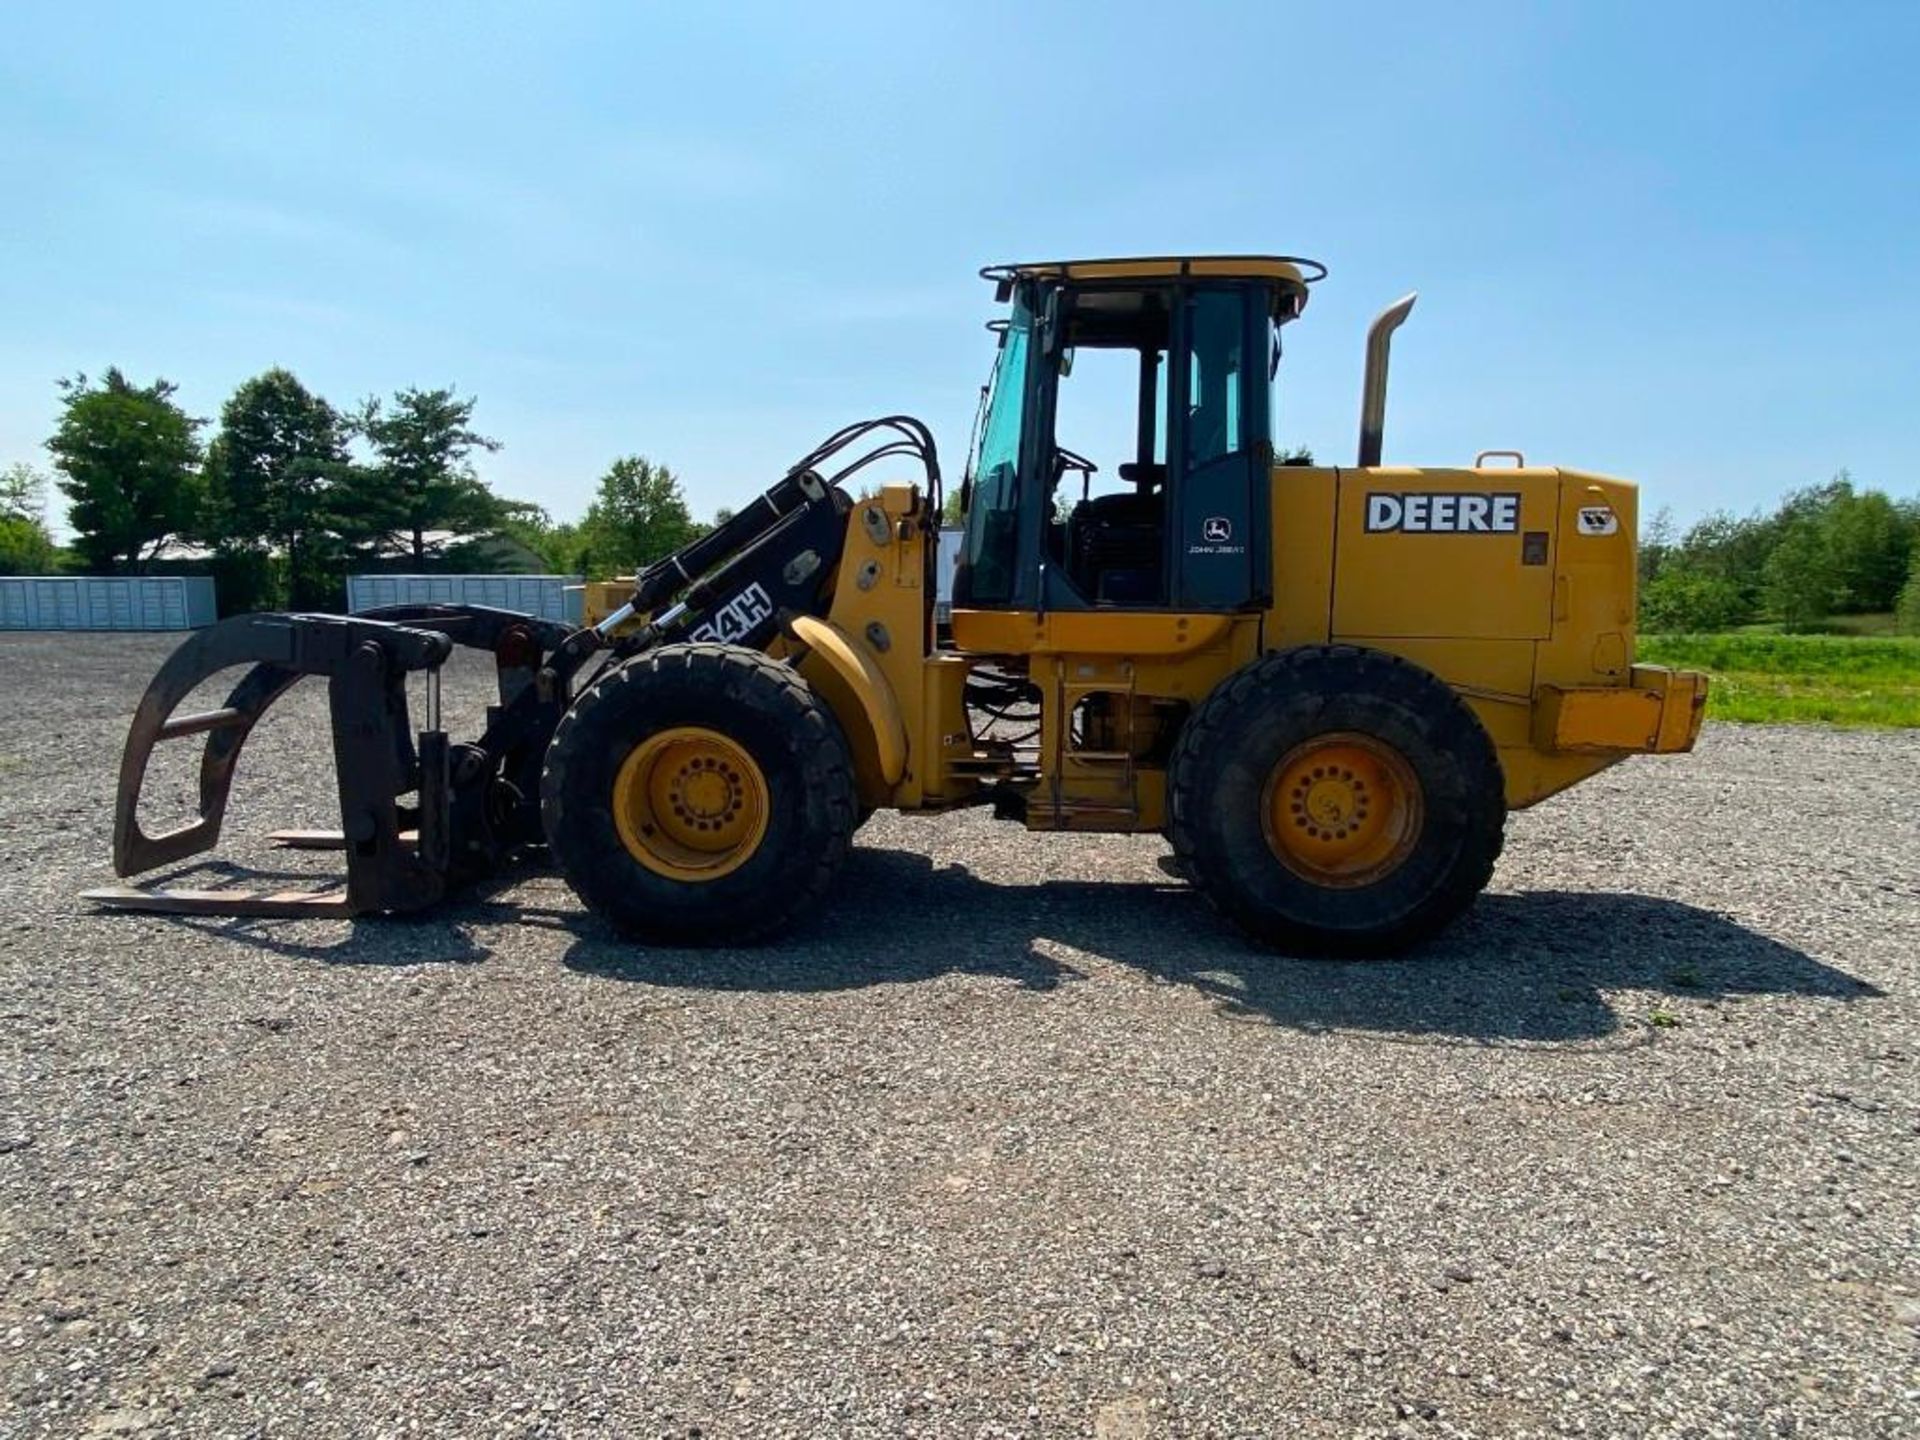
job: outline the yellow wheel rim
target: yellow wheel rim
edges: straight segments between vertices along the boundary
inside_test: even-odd
[[[766,833],[770,808],[768,786],[758,765],[743,747],[718,731],[692,726],[667,729],[644,740],[622,763],[613,784],[613,812],[620,839],[633,858],[656,874],[678,881],[704,882],[730,874],[755,853]]]
[[[1266,839],[1278,859],[1295,873],[1318,885],[1345,888],[1370,884],[1395,870],[1415,848],[1423,821],[1422,791],[1411,767],[1398,750],[1373,737],[1351,732],[1332,732],[1306,741],[1283,756],[1269,775],[1261,812]]]

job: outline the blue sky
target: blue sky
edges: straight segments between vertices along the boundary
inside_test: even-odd
[[[1353,452],[1363,328],[1376,309],[1411,288],[1423,299],[1396,346],[1387,459],[1454,464],[1489,446],[1627,476],[1686,519],[1719,505],[1745,509],[1847,466],[1862,483],[1920,492],[1920,86],[1920,5],[1184,5],[390,4],[10,6],[0,56],[0,460],[44,463],[58,376],[112,365],[176,380],[192,413],[211,416],[237,381],[280,363],[338,402],[410,384],[454,384],[479,397],[478,424],[506,444],[483,468],[499,490],[577,514],[609,458],[638,450],[675,467],[700,513],[747,499],[842,421],[902,409],[932,422],[955,473],[990,352],[982,262],[1058,256],[1252,250],[1311,254],[1333,269],[1289,339],[1280,385],[1281,438],[1341,461]]]

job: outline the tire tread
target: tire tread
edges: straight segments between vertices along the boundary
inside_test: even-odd
[[[793,669],[755,650],[709,642],[662,646],[604,672],[577,697],[556,729],[543,769],[541,812],[551,851],[582,900],[627,935],[685,943],[749,943],[782,930],[819,902],[830,889],[850,850],[856,810],[852,762],[845,738],[830,708]],[[735,897],[696,928],[647,909],[629,887],[602,880],[608,856],[583,852],[581,804],[605,806],[605,796],[590,801],[575,795],[569,772],[617,737],[605,733],[635,689],[663,680],[711,686],[714,694],[767,718],[792,738],[804,794],[819,798],[825,819],[809,856],[790,855],[755,904],[741,905]],[[631,865],[623,847],[613,863]]]
[[[1451,688],[1423,668],[1385,652],[1349,645],[1318,645],[1273,652],[1245,666],[1213,689],[1184,725],[1169,766],[1168,835],[1178,866],[1192,878],[1212,906],[1256,941],[1279,948],[1340,956],[1376,955],[1405,949],[1430,937],[1462,912],[1490,881],[1504,841],[1504,782],[1497,752],[1480,721]],[[1270,909],[1256,904],[1232,864],[1218,854],[1207,822],[1212,798],[1207,791],[1223,753],[1256,710],[1312,706],[1317,714],[1338,698],[1358,694],[1369,695],[1408,714],[1425,744],[1458,762],[1465,782],[1458,795],[1438,797],[1465,838],[1441,884],[1408,914],[1382,926],[1329,928],[1297,920],[1276,920]]]

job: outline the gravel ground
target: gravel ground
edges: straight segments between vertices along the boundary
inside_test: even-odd
[[[825,915],[779,945],[725,954],[624,949],[580,915],[557,880],[533,875],[415,922],[229,922],[92,914],[74,892],[106,880],[111,788],[126,716],[169,638],[0,636],[9,703],[0,717],[0,1333],[0,1431],[11,1436],[545,1434],[784,1436],[1912,1435],[1920,1432],[1920,824],[1920,735],[1712,727],[1696,757],[1632,762],[1514,821],[1494,891],[1439,945],[1411,960],[1343,966],[1254,954],[1162,873],[1157,839],[1036,837],[982,816],[874,819]],[[319,694],[298,695],[257,735],[234,823],[327,822],[330,803]]]

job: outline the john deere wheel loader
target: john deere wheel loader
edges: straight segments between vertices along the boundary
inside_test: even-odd
[[[1702,676],[1634,664],[1636,489],[1628,483],[1489,452],[1467,468],[1406,468],[1380,463],[1389,341],[1414,297],[1385,310],[1369,335],[1357,466],[1277,463],[1269,427],[1281,327],[1297,318],[1325,267],[1293,258],[1234,256],[1019,264],[986,269],[1004,313],[961,496],[964,523],[949,623],[935,623],[942,483],[932,435],[898,415],[841,429],[727,523],[618,587],[590,586],[589,624],[576,630],[484,607],[433,605],[356,616],[260,615],[230,619],[189,639],[158,674],[135,717],[120,777],[113,858],[124,878],[207,849],[217,840],[234,766],[251,725],[300,676],[328,679],[343,829],[282,839],[345,851],[345,888],[277,893],[116,888],[94,894],[110,906],[192,912],[307,915],[416,910],[516,853],[545,850],[584,902],[633,938],[678,943],[739,942],[780,930],[826,895],[865,813],[986,806],[1031,830],[1164,833],[1182,872],[1255,939],[1291,952],[1378,954],[1411,945],[1446,925],[1489,882],[1506,817],[1635,753],[1687,751],[1698,737],[1706,690]],[[138,819],[141,782],[157,741],[205,734],[198,820],[151,836]],[[492,652],[500,693],[477,740],[452,744],[439,722],[439,670],[457,645]],[[250,666],[221,708],[174,717],[183,696],[217,670]],[[847,482],[883,461],[917,465],[923,476],[856,499]],[[410,723],[407,680],[422,676],[425,727]]]

